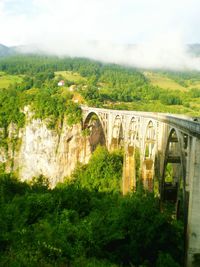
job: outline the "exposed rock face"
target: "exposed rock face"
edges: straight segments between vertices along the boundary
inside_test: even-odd
[[[93,122],[89,125],[90,131],[89,141],[91,148],[92,153],[96,148],[98,145],[102,145],[102,146],[106,144],[105,136],[101,125],[99,120],[97,120]]]
[[[7,171],[13,170],[19,174],[20,179],[25,180],[31,179],[33,177],[42,174],[49,178],[51,186],[55,186],[56,182],[62,182],[64,177],[69,176],[76,166],[78,162],[87,163],[91,154],[91,151],[89,142],[89,138],[83,136],[81,132],[81,125],[74,125],[70,127],[64,122],[59,132],[55,130],[49,130],[46,125],[45,122],[39,119],[33,119],[28,122],[25,127],[18,132],[18,137],[20,141],[18,141],[18,145],[15,149],[11,141],[7,152],[5,154],[5,149],[1,148],[0,151],[0,162],[5,162]],[[12,125],[8,131],[9,136],[11,140],[13,135],[17,133]]]

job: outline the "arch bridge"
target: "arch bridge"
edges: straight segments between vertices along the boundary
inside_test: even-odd
[[[195,266],[195,258],[200,257],[200,123],[187,116],[176,115],[157,113],[119,110],[112,110],[82,106],[83,120],[83,129],[89,129],[93,136],[90,143],[93,151],[98,143],[105,144],[109,151],[119,148],[123,148],[124,152],[124,160],[122,186],[124,194],[136,188],[138,180],[142,181],[145,188],[151,191],[157,192],[163,202],[168,201],[174,204],[174,211],[177,216],[181,216],[181,208],[183,203],[183,215],[186,227],[187,266]],[[92,129],[98,129],[101,131],[96,131]]]

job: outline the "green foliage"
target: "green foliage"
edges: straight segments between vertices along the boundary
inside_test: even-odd
[[[8,202],[9,202],[13,199],[12,198],[18,195],[23,195],[26,191],[28,187],[29,186],[25,183],[20,182],[17,178],[12,176],[11,174],[7,174],[1,173],[0,176],[0,187],[1,203]]]
[[[59,120],[62,120],[65,114],[67,115],[67,122],[71,125],[77,123],[81,121],[81,110],[78,105],[70,101],[71,96],[69,95],[62,96],[62,95],[58,93],[56,88],[46,88],[46,87],[41,90],[28,95],[14,89],[0,90],[0,102],[1,100],[0,109],[0,127],[4,127],[7,130],[8,125],[12,122],[18,125],[18,127],[22,127],[25,121],[25,117],[21,110],[22,110],[23,106],[28,104],[31,105],[34,112],[36,118],[48,119],[48,124],[49,128],[54,128]]]
[[[163,89],[157,86],[153,86],[151,81],[143,74],[148,73],[132,68],[123,67],[113,64],[103,64],[99,62],[81,58],[64,58],[41,56],[22,56],[12,56],[1,60],[0,65],[0,71],[10,75],[20,75],[24,80],[19,84],[12,85],[12,89],[16,90],[21,92],[20,97],[20,101],[24,104],[40,100],[35,96],[42,91],[50,91],[53,99],[55,94],[60,97],[66,97],[58,87],[56,82],[60,75],[66,78],[66,85],[70,85],[74,83],[76,86],[76,93],[80,93],[85,99],[88,105],[99,107],[106,107],[120,109],[128,109],[150,111],[156,112],[179,113],[188,114],[194,116],[199,116],[200,103],[198,102],[199,94],[200,76],[199,72],[184,72],[154,71],[155,76],[160,75],[167,80],[171,79],[176,85],[181,84],[182,90],[174,90],[173,83],[169,84],[169,88]],[[54,113],[55,108],[44,107],[44,114]],[[53,115],[52,115],[50,127],[54,127],[56,123]],[[54,107],[53,100],[43,96],[49,102],[50,106]],[[39,89],[32,94],[33,88]],[[42,114],[42,108],[40,108],[39,114]],[[67,92],[67,87],[63,88]],[[28,91],[31,91],[29,95]]]
[[[81,133],[82,133],[82,136],[87,137],[85,136],[90,136],[90,129],[86,128],[84,129],[83,129]]]
[[[109,153],[106,148],[99,146],[95,151],[91,157],[89,164],[85,166],[78,166],[73,175],[75,182],[79,184],[83,187],[89,190],[93,190],[101,192],[121,192],[122,163],[123,159],[122,154],[120,151]]]
[[[86,90],[85,88],[84,91],[81,91],[82,94],[86,100],[88,104],[92,106],[92,105],[99,106],[100,102],[102,102],[103,99],[102,98],[98,88],[94,85],[89,85]]]
[[[39,91],[31,102],[35,115],[36,118],[40,118],[44,119],[48,118],[49,120],[49,128],[54,128],[56,124],[56,122],[64,116],[65,108],[66,110],[65,98],[60,95],[56,94],[50,89],[44,88],[43,90]]]
[[[180,265],[172,258],[170,254],[166,253],[160,253],[158,259],[156,263],[156,267],[180,267]]]
[[[200,98],[200,89],[193,88],[190,90],[190,94],[192,98]]]
[[[139,181],[141,177],[139,176],[141,176],[140,173],[140,152],[138,148],[135,148],[135,161],[136,175],[137,183]]]
[[[24,115],[21,111],[20,109],[21,105],[20,100],[20,94],[15,90],[11,89],[3,90],[5,89],[0,89],[0,128],[4,128],[6,129],[11,122],[15,123],[19,126],[17,127],[22,127],[24,124]]]
[[[164,74],[168,77],[172,79],[182,86],[184,87],[188,87],[188,84],[192,83],[192,84],[198,81],[199,81],[199,71],[182,71],[159,71]]]
[[[8,129],[9,125],[13,127],[16,135],[18,132],[19,128],[24,126],[25,120],[25,116],[23,112],[22,111],[22,106],[20,98],[20,93],[13,89],[9,88],[10,89],[0,89],[0,127],[1,131],[0,136],[0,147],[3,147],[6,151],[7,153],[9,143],[11,144],[13,149],[14,149],[17,143],[16,137],[12,136],[12,138],[9,138]],[[1,169],[4,168],[1,164]]]
[[[8,175],[0,179],[1,200],[0,221],[1,230],[0,235],[0,266],[95,266],[128,266],[132,265],[159,266],[179,266],[174,259],[180,261],[182,254],[181,243],[182,228],[175,227],[170,216],[164,212],[160,213],[158,200],[148,193],[142,192],[123,197],[119,194],[114,194],[89,191],[73,183],[60,186],[54,189],[44,189],[43,181],[40,188],[41,176],[37,182],[37,190],[33,186],[22,183]]]
[[[178,267],[178,260],[181,264],[183,245],[183,228],[180,222],[174,222],[171,215],[165,211],[159,212],[159,201],[153,195],[142,190],[122,197],[120,190],[120,183],[122,172],[122,156],[120,152],[110,153],[104,148],[98,146],[88,165],[76,169],[72,180],[59,185],[53,189],[49,189],[47,179],[43,176],[35,177],[30,184],[21,183],[10,175],[2,174],[0,178],[0,190],[1,194],[0,203],[0,266],[7,266],[100,266],[104,267],[131,266],[171,266]]]
[[[168,163],[166,167],[165,173],[165,177],[163,178],[165,178],[165,182],[173,182],[173,168],[171,163]]]
[[[36,177],[33,177],[30,183],[31,186],[35,191],[43,189],[42,190],[42,191],[46,191],[49,187],[50,184],[48,178],[43,175],[40,175]]]
[[[166,94],[162,94],[160,97],[161,103],[165,105],[181,105],[182,103],[182,102],[181,98],[177,95],[170,93],[169,92],[166,96]]]
[[[193,259],[193,265],[194,267],[198,267],[200,264],[200,253],[195,253]]]
[[[77,104],[73,102],[69,101],[67,102],[66,111],[65,110],[67,117],[67,123],[70,127],[71,126],[74,124],[80,123],[82,118],[82,111],[78,104]]]
[[[23,79],[24,78],[20,75],[10,75],[3,72],[0,72],[0,88],[9,88],[9,86],[14,84],[21,83]]]

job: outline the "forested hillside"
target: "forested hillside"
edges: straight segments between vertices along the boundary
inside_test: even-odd
[[[14,56],[1,59],[0,64],[0,88],[8,88],[17,91],[22,105],[30,103],[34,106],[34,102],[38,102],[38,98],[46,102],[48,95],[56,101],[63,101],[75,97],[79,102],[86,103],[93,106],[102,106],[110,108],[139,110],[188,114],[192,116],[200,116],[200,73],[196,72],[190,72],[184,73],[180,72],[160,71],[154,71],[152,74],[145,70],[139,70],[112,64],[104,64],[99,62],[81,58],[63,58],[39,56]],[[53,112],[51,109],[55,110],[52,101],[49,100],[48,107],[52,111],[48,111],[48,116]],[[57,83],[62,79],[66,82],[64,88],[58,88]],[[73,92],[68,89],[74,84]],[[1,95],[5,93],[5,90],[1,90]],[[15,77],[10,80],[10,76]]]

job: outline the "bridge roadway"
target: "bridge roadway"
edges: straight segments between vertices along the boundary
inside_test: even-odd
[[[124,151],[124,163],[123,170],[122,189],[124,194],[131,190],[135,190],[138,177],[136,177],[136,169],[139,165],[139,176],[145,188],[151,191],[159,187],[159,195],[162,201],[169,201],[174,203],[177,217],[180,211],[180,192],[183,197],[184,214],[186,234],[186,249],[187,253],[186,262],[186,267],[200,266],[198,260],[200,256],[200,157],[200,123],[195,121],[190,117],[182,115],[176,115],[161,113],[144,112],[136,111],[114,110],[81,106],[83,115],[83,129],[88,128],[91,136],[95,134],[96,138],[90,138],[91,143],[91,147],[95,148],[97,144],[103,142],[109,150],[113,150],[117,148],[123,147]],[[170,169],[172,178],[167,177],[166,171]],[[99,128],[99,134],[96,133]]]

